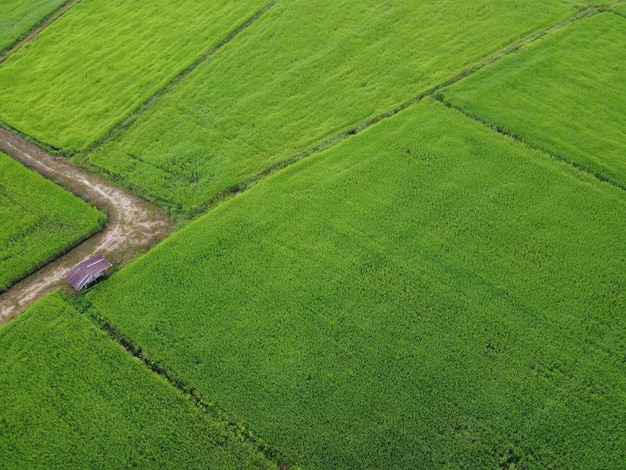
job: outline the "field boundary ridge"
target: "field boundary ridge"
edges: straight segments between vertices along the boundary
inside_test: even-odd
[[[465,78],[502,59],[517,52],[523,48],[536,42],[549,35],[564,29],[578,22],[606,12],[614,12],[614,9],[626,3],[626,0],[621,0],[612,4],[587,7],[578,11],[571,16],[553,25],[537,31],[516,43],[504,48],[456,75],[443,83],[433,88],[429,94],[434,94],[442,89],[453,85]]]
[[[431,97],[450,109],[460,113],[469,119],[500,134],[524,145],[533,150],[538,151],[548,156],[554,160],[564,163],[576,170],[604,183],[606,183],[622,191],[626,191],[626,186],[610,177],[605,175],[594,169],[573,161],[566,157],[556,153],[538,144],[534,143],[515,133],[501,126],[484,119],[476,115],[465,109],[455,105],[448,101],[441,95],[434,95]]]
[[[59,20],[75,6],[84,0],[67,0],[66,2],[40,20],[35,26],[18,38],[3,51],[0,51],[0,65],[10,58],[14,53],[18,51],[28,43],[33,42],[44,31],[53,24]]]
[[[272,0],[257,11],[243,23],[237,27],[216,45],[204,54],[197,60],[185,68],[164,85],[154,94],[142,103],[137,106],[130,114],[115,124],[99,138],[78,153],[84,155],[88,154],[92,152],[109,141],[114,140],[152,108],[164,97],[169,93],[198,67],[209,59],[220,50],[235,39],[239,35],[255,23],[266,13],[276,5],[279,0]]]
[[[152,372],[165,380],[174,388],[192,403],[203,413],[225,423],[227,428],[241,441],[249,444],[264,455],[267,460],[276,464],[281,470],[296,469],[300,468],[287,463],[285,457],[276,449],[271,446],[213,401],[207,398],[203,393],[183,379],[175,375],[160,361],[152,357],[151,353],[145,349],[105,317],[84,297],[74,298],[61,294],[65,301],[72,305],[80,314],[86,318],[97,328],[102,331],[114,342],[118,344],[123,348],[134,358],[138,360]]]

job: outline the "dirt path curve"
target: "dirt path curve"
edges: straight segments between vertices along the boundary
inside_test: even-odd
[[[175,224],[163,210],[141,199],[108,180],[76,166],[63,159],[55,159],[39,147],[4,129],[0,129],[0,150],[68,190],[99,209],[108,212],[108,221],[105,228],[76,247],[18,283],[0,295],[0,325],[22,312],[32,303],[46,294],[59,288],[69,289],[64,280],[65,276],[74,265],[88,257],[97,254],[102,254],[118,268],[128,263],[163,239],[175,229]]]

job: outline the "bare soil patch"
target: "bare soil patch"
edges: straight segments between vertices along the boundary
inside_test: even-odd
[[[64,281],[65,276],[76,263],[96,254],[101,254],[111,261],[116,269],[128,263],[165,238],[175,229],[176,225],[165,211],[145,201],[114,183],[62,159],[53,157],[39,147],[4,129],[0,129],[0,150],[30,168],[108,214],[108,221],[104,229],[66,253],[21,281],[0,295],[0,325],[22,312],[32,303],[46,294],[60,288],[71,291]]]

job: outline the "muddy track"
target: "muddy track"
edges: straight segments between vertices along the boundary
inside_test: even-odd
[[[54,158],[37,146],[6,130],[0,128],[0,150],[35,171],[108,214],[108,221],[104,229],[55,260],[29,276],[0,295],[0,325],[22,312],[32,303],[46,294],[59,288],[69,289],[63,278],[75,264],[95,254],[102,254],[110,260],[116,269],[128,263],[163,239],[175,229],[175,224],[163,210],[141,199],[110,181],[72,164],[65,160]]]

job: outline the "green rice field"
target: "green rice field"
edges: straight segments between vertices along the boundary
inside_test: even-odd
[[[66,3],[69,0],[3,0],[0,3],[0,52],[9,47],[29,32],[34,27],[58,8]]]
[[[160,244],[123,266],[86,294],[51,294],[0,327],[0,469],[44,468],[405,469],[626,469],[626,5],[625,1],[524,0],[409,0],[404,2],[291,0],[187,0],[140,2],[81,0],[0,66],[0,126],[9,129],[167,209],[178,228]],[[104,226],[106,215],[0,153],[0,292]],[[8,0],[0,5],[0,52],[61,6],[63,0]]]
[[[102,227],[106,220],[106,216],[65,190],[24,167],[4,154],[0,153],[0,293],[11,285],[89,236]]]
[[[496,132],[433,100],[428,99],[328,150],[288,168],[200,218],[86,296],[97,310],[151,353],[151,357],[201,390],[270,443],[279,443],[287,460],[308,468],[564,468],[619,468],[624,462],[626,427],[626,381],[623,344],[626,337],[626,238],[615,235],[624,233],[626,203],[622,191]]]
[[[149,371],[85,319],[58,295],[52,295],[37,303],[19,318],[0,329],[0,452],[3,469],[46,468],[161,468],[184,469],[229,468],[276,468],[250,446],[235,438],[223,423],[203,414],[164,380]]]
[[[626,188],[626,66],[626,19],[612,13],[604,13],[577,23],[473,75],[441,93],[445,100],[492,125],[505,130],[578,166]]]
[[[52,146],[70,151],[83,148],[102,136],[124,117],[157,92],[176,75],[192,64],[256,12],[264,4],[259,0],[232,1],[228,0],[206,1],[182,0],[174,2],[164,0],[136,3],[119,0],[90,0],[78,3],[70,12],[40,35],[38,39],[12,56],[0,69],[0,118],[12,126]]]
[[[471,65],[534,31],[572,15],[576,10],[573,3],[553,0],[542,2],[541,8],[529,0],[498,2],[453,0],[396,2],[342,0],[333,2],[295,0],[288,2],[279,2],[257,22],[204,64],[117,139],[90,155],[90,161],[154,197],[193,212],[214,195],[235,187],[269,167],[330,137],[346,131],[396,107],[460,73]]]

